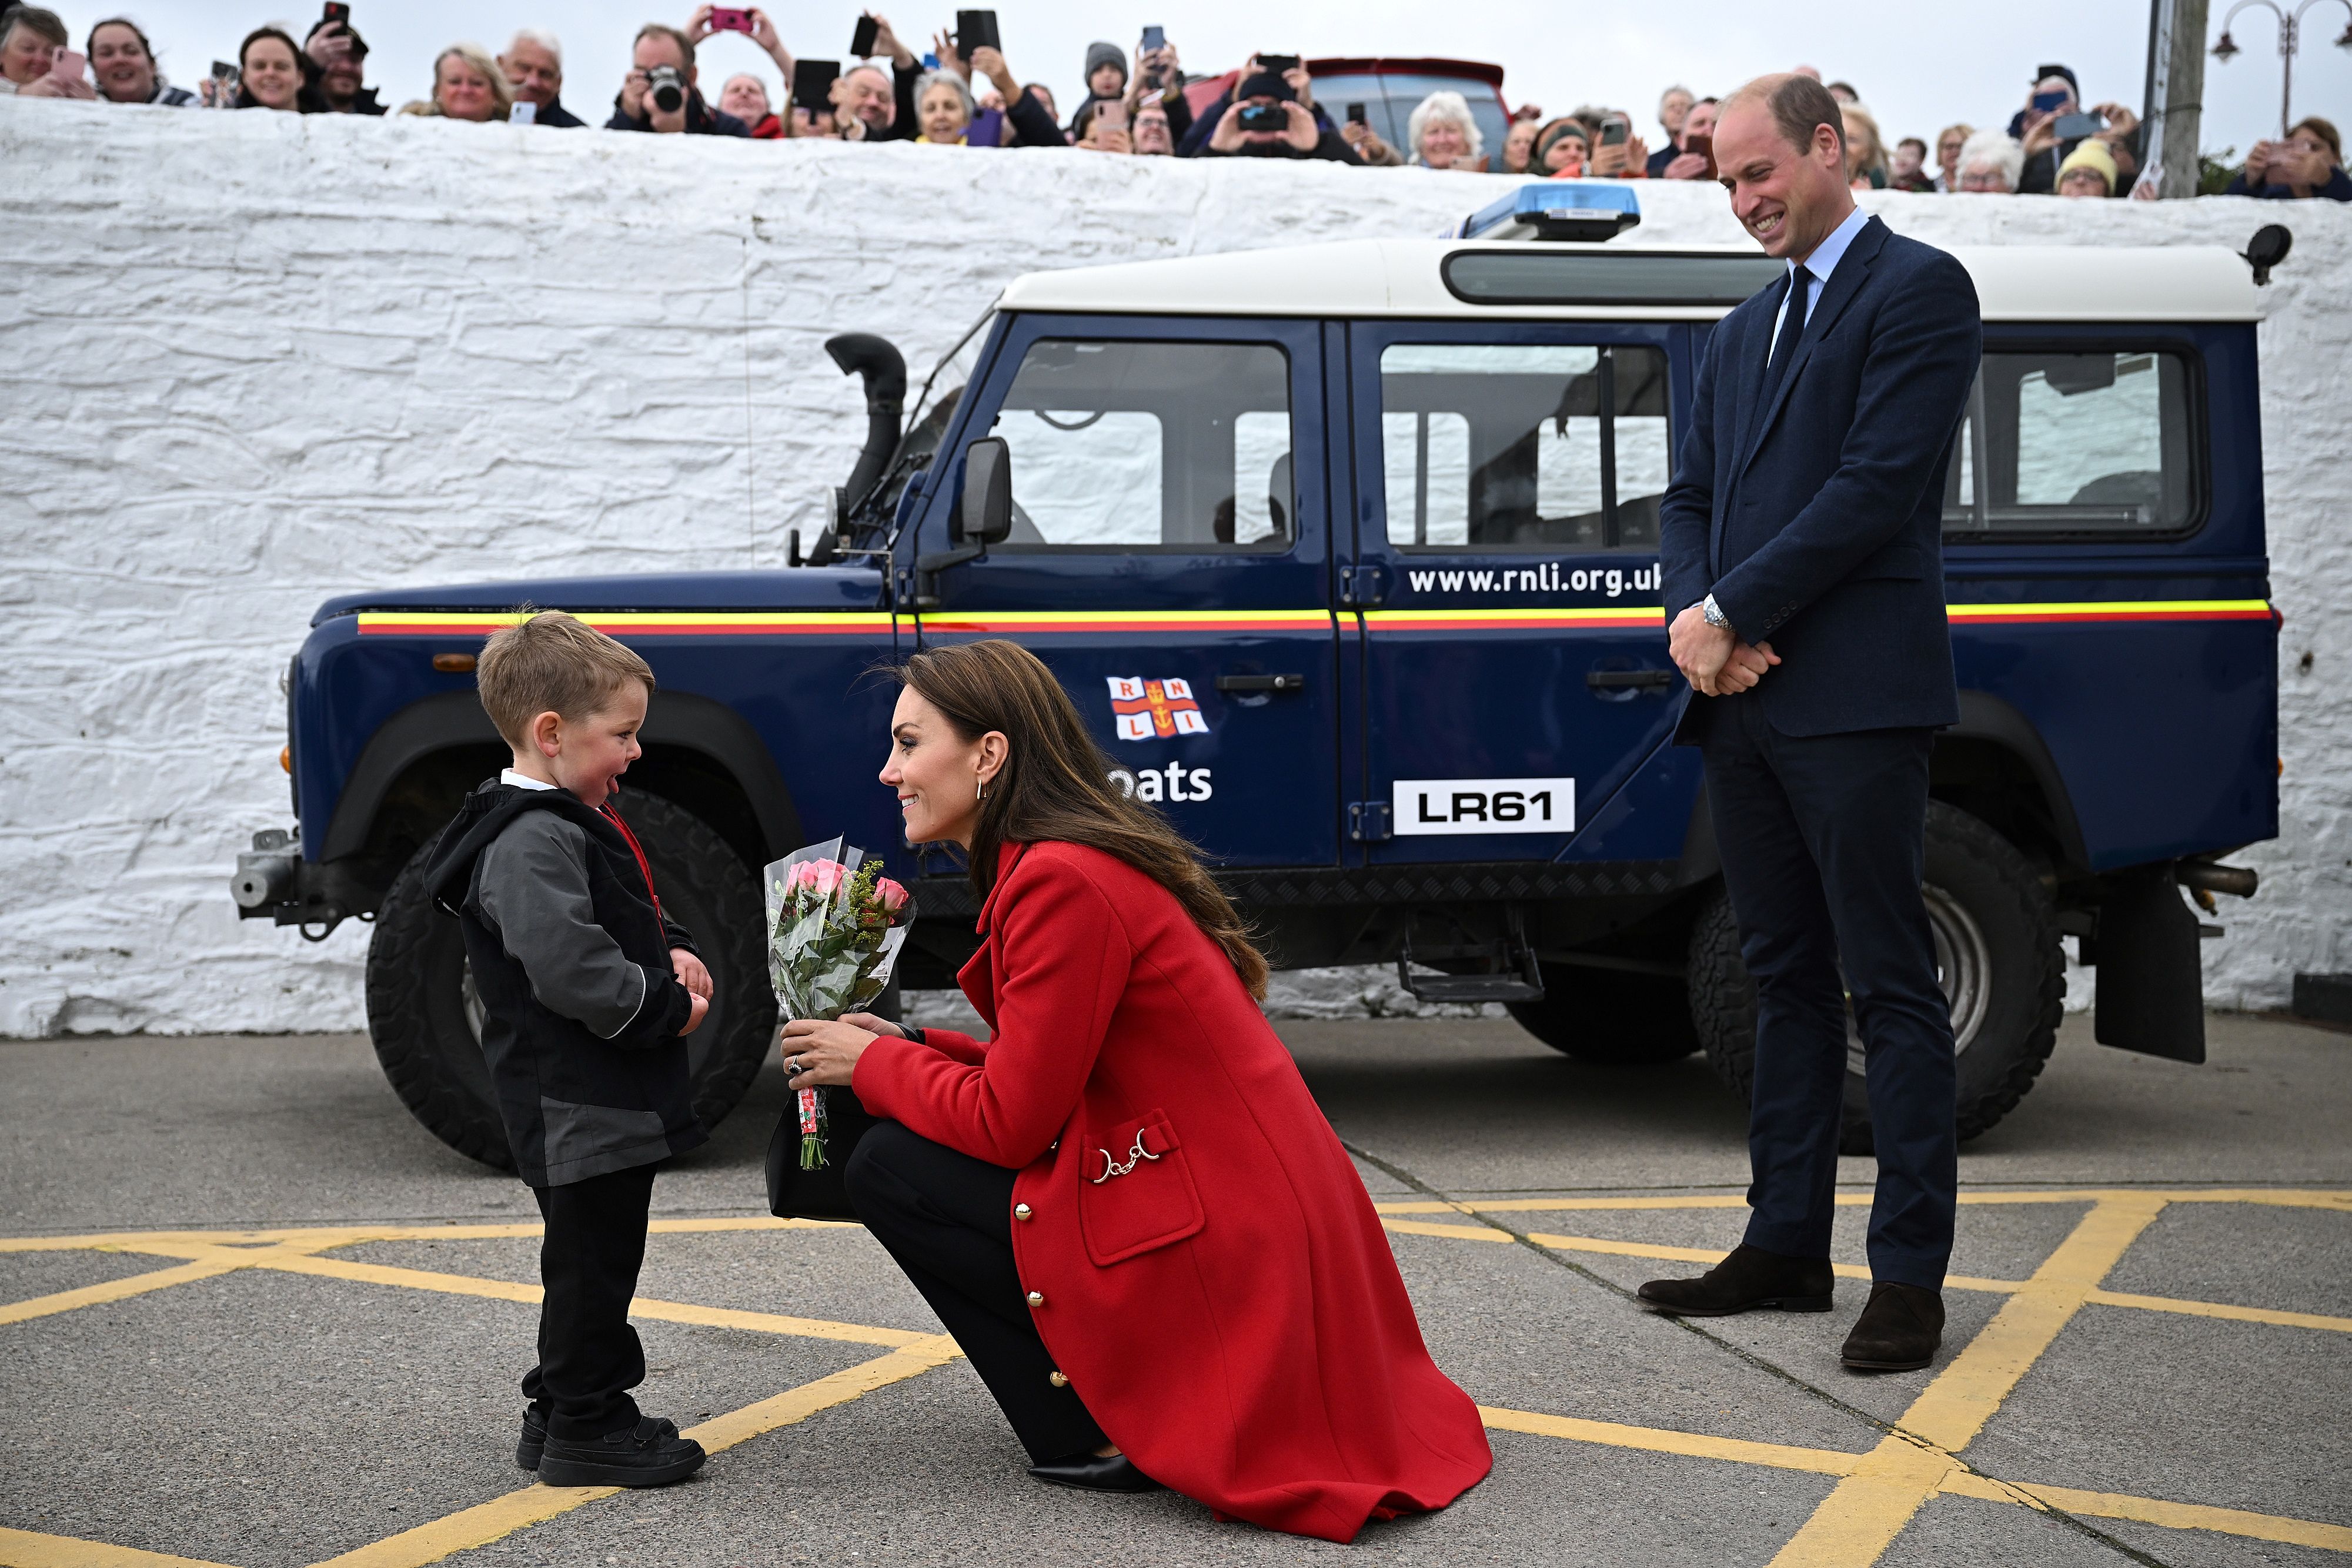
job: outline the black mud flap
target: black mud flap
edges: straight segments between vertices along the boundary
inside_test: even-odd
[[[2095,1036],[2100,1044],[2198,1065],[2206,1061],[2199,921],[2180,893],[2173,865],[2168,862],[2110,875],[2099,914],[2095,961],[2098,971]]]

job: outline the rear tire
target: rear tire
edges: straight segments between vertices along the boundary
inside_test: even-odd
[[[479,1044],[478,1002],[474,998],[458,923],[431,906],[423,874],[436,844],[427,843],[399,873],[378,912],[369,950],[366,993],[370,1033],[387,1080],[411,1113],[441,1141],[468,1157],[507,1171],[515,1166]],[[666,911],[694,936],[714,981],[714,999],[704,1023],[687,1040],[694,1109],[707,1127],[715,1128],[747,1092],[775,1035],[775,1004],[765,969],[764,911],[756,877],[717,833],[686,809],[656,796],[631,797],[625,813],[642,844]]]
[[[1508,1013],[1539,1040],[1575,1060],[1599,1065],[1657,1065],[1679,1060],[1700,1049],[1700,1040],[1693,1025],[1686,985],[1681,977],[1562,964],[1542,964],[1539,970],[1546,994],[1540,1001],[1506,1003]]]
[[[2051,1056],[2063,1010],[2064,958],[2050,896],[2025,857],[1984,821],[1941,802],[1929,802],[1927,824],[1926,890],[1943,988],[1953,1005],[1958,1062],[1957,1132],[1963,1142],[1988,1131],[2021,1102]],[[1711,1066],[1743,1102],[1752,1094],[1756,1015],[1755,986],[1744,967],[1727,894],[1718,891],[1693,927],[1688,970],[1694,1021]],[[1841,1123],[1840,1152],[1858,1155],[1874,1152],[1860,1043],[1849,1013],[1849,1058]]]

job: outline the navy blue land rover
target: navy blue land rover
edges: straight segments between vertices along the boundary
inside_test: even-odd
[[[509,581],[347,595],[322,605],[289,674],[294,829],[260,832],[235,883],[241,912],[320,935],[346,917],[373,918],[366,999],[376,1050],[404,1103],[454,1148],[504,1165],[457,930],[423,895],[423,852],[462,794],[503,760],[470,674],[481,639],[521,602],[570,610],[642,652],[661,683],[624,802],[684,924],[713,937],[716,1017],[692,1039],[700,1110],[714,1122],[740,1098],[773,1036],[755,868],[808,840],[841,833],[887,853],[921,898],[903,982],[941,988],[972,946],[972,897],[951,860],[903,847],[891,793],[875,784],[893,690],[871,668],[927,643],[1009,636],[1037,651],[1095,723],[1115,779],[1200,842],[1283,967],[1391,961],[1419,996],[1502,1002],[1537,1038],[1585,1061],[1660,1062],[1700,1049],[1744,1092],[1754,1008],[1721,886],[1697,753],[1665,744],[1687,692],[1667,661],[1656,561],[1660,498],[1710,324],[1779,273],[1752,250],[1556,239],[1507,210],[1465,238],[1329,244],[1293,268],[1232,255],[1034,275],[1015,281],[911,401],[901,357],[878,337],[835,339],[835,361],[862,379],[871,429],[828,528],[792,570]],[[2275,633],[2264,550],[2253,277],[2224,250],[1961,250],[1985,307],[1985,354],[1945,494],[1947,580],[1964,717],[1935,751],[1926,893],[1958,1038],[1962,1136],[1982,1132],[2020,1102],[2053,1047],[2070,933],[2100,972],[2096,1038],[2128,1050],[2202,1060],[2198,905],[2255,887],[2224,855],[2276,833]],[[1869,1146],[1856,1043],[1846,1145]]]

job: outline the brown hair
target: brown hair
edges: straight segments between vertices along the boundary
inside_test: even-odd
[[[61,19],[51,10],[27,5],[5,7],[5,15],[0,15],[0,42],[4,42],[8,34],[20,26],[62,49],[69,47],[69,36]]]
[[[579,720],[603,709],[631,680],[642,682],[649,696],[656,687],[653,674],[643,659],[624,645],[562,611],[534,612],[527,605],[516,612],[522,619],[488,637],[478,662],[478,690],[485,710],[509,746],[525,746],[530,723],[541,712],[554,711],[568,720]]]
[[[2287,139],[2291,141],[2294,135],[2305,131],[2309,131],[2326,145],[2339,164],[2342,159],[2342,141],[2337,129],[2330,120],[2315,116],[2307,116],[2294,126],[2288,132]]]
[[[695,42],[683,31],[671,26],[656,23],[649,23],[642,26],[632,43],[650,37],[667,38],[678,47],[683,67],[689,71],[697,67],[697,49]]]
[[[1801,152],[1811,152],[1817,127],[1827,125],[1836,133],[1842,163],[1848,156],[1843,114],[1844,108],[1816,78],[1796,74],[1756,78],[1724,99],[1719,111],[1727,116],[1733,108],[1753,100],[1764,103],[1784,140]]]
[[[1232,904],[1203,866],[1198,852],[1157,810],[1123,794],[1108,778],[1113,765],[1088,733],[1074,704],[1045,665],[1028,651],[1009,641],[991,640],[919,652],[890,673],[930,704],[967,745],[993,730],[1009,740],[1008,757],[982,803],[971,847],[971,875],[984,898],[994,883],[1004,842],[1065,841],[1097,849],[1140,871],[1171,893],[1201,930],[1222,947],[1253,998],[1265,995],[1268,965]]]
[[[119,26],[127,29],[137,38],[151,68],[157,63],[151,42],[142,29],[128,17],[115,16],[103,19],[91,26],[87,36],[84,55],[95,56],[95,33],[107,26]]]

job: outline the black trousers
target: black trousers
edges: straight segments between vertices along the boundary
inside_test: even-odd
[[[1922,886],[1931,730],[1897,729],[1800,737],[1773,729],[1757,703],[1739,696],[1712,699],[1705,744],[1706,777],[1719,849],[1747,967],[1758,984],[1758,1020],[1750,1131],[1749,1244],[1786,1256],[1828,1256],[1847,1050],[1847,994],[1864,1045],[1867,1093],[1879,1169],[1867,1246],[1874,1278],[1940,1289],[1952,1245],[1957,1189],[1956,1075],[1949,1009],[1938,984]]]
[[[1034,1463],[1046,1463],[1094,1450],[1108,1441],[1071,1387],[1051,1383],[1054,1364],[1034,1326],[1013,1258],[1010,1230],[1014,1173],[930,1142],[895,1122],[881,1121],[860,1139],[843,1173],[851,1206],[928,1301],[979,1374]]]
[[[650,1164],[556,1186],[532,1188],[546,1226],[541,1260],[544,1296],[538,1340],[539,1364],[522,1379],[522,1392],[543,1415],[551,1438],[590,1440],[635,1425],[640,1412],[629,1391],[644,1380],[646,1371],[641,1343],[627,1317],[645,1253],[651,1192],[657,1166]]]

